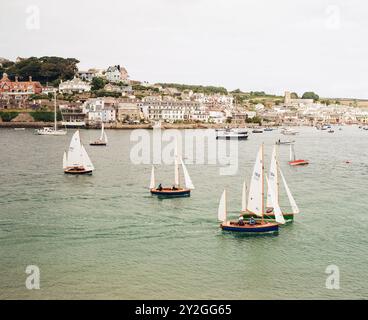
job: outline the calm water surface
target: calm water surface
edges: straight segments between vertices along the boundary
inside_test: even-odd
[[[146,299],[263,299],[368,298],[368,253],[368,133],[355,127],[346,127],[332,135],[312,128],[299,128],[300,134],[295,137],[297,156],[311,160],[310,166],[294,169],[287,165],[288,146],[280,146],[282,169],[301,211],[293,224],[282,227],[278,236],[242,237],[221,233],[217,220],[217,207],[222,190],[226,187],[228,191],[228,208],[235,218],[241,203],[241,185],[245,176],[250,176],[257,150],[261,142],[265,143],[266,162],[268,166],[273,141],[279,138],[288,139],[277,131],[251,135],[249,140],[239,143],[239,169],[237,175],[225,176],[219,174],[220,165],[187,165],[196,188],[190,198],[159,200],[149,195],[148,188],[151,165],[133,165],[130,160],[130,131],[107,131],[110,145],[106,148],[90,147],[87,142],[99,136],[99,131],[83,130],[81,136],[96,169],[92,176],[64,176],[61,166],[63,150],[68,146],[73,130],[64,137],[35,136],[29,128],[23,132],[10,129],[0,129],[0,298],[39,299],[59,298]],[[25,289],[26,265],[38,265],[41,271],[41,290],[30,290]],[[325,268],[331,264],[338,265],[340,272],[340,290],[328,290],[325,286],[326,277]],[[156,174],[162,183],[171,184],[173,179],[173,166],[157,166]],[[284,192],[281,201],[287,204]]]

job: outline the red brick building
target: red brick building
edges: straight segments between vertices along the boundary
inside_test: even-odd
[[[17,76],[15,81],[11,81],[6,73],[3,73],[2,79],[0,79],[0,94],[3,93],[13,93],[38,94],[42,92],[42,86],[40,82],[34,81],[32,81],[32,77],[29,77],[29,81],[18,81]]]

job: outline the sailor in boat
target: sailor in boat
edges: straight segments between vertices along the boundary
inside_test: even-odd
[[[255,219],[252,217],[250,217],[249,221],[249,225],[255,225],[256,223]]]
[[[174,186],[176,185],[173,185],[172,188],[173,192],[174,190],[178,190],[179,189]]]
[[[238,225],[240,226],[244,226],[244,220],[243,216],[240,216],[238,220]]]
[[[162,184],[160,183],[157,188],[157,190],[161,191],[163,188],[162,189]]]

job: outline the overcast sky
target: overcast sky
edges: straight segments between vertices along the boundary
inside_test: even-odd
[[[40,0],[20,0],[0,1],[0,57],[9,58],[50,55],[76,58],[80,60],[79,69],[105,68],[111,65],[120,64],[126,67],[132,79],[153,82],[170,82],[224,86],[229,89],[239,88],[248,91],[264,91],[281,95],[286,89],[301,94],[305,91],[314,91],[324,97],[347,97],[368,98],[368,2],[363,0],[159,0],[94,0],[64,0],[60,1]]]

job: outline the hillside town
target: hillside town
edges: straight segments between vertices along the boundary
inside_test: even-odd
[[[274,96],[261,93],[246,93],[236,90],[228,93],[226,89],[213,87],[210,92],[200,89],[205,87],[194,87],[194,91],[190,86],[170,84],[155,84],[130,79],[127,69],[121,65],[112,65],[103,70],[99,69],[77,70],[70,80],[60,80],[57,85],[33,80],[30,74],[27,80],[14,76],[12,80],[6,72],[1,73],[0,86],[0,111],[5,112],[11,110],[19,116],[10,121],[18,121],[20,113],[26,113],[30,111],[53,111],[53,98],[56,94],[58,107],[61,113],[62,125],[69,127],[93,127],[104,123],[111,128],[127,125],[150,124],[157,122],[172,124],[186,124],[184,123],[230,125],[239,126],[251,123],[262,125],[316,125],[321,123],[338,124],[363,124],[368,123],[368,109],[364,103],[361,107],[358,100],[328,100],[299,97],[294,93],[286,91],[284,96]],[[27,120],[33,122],[31,115]]]

